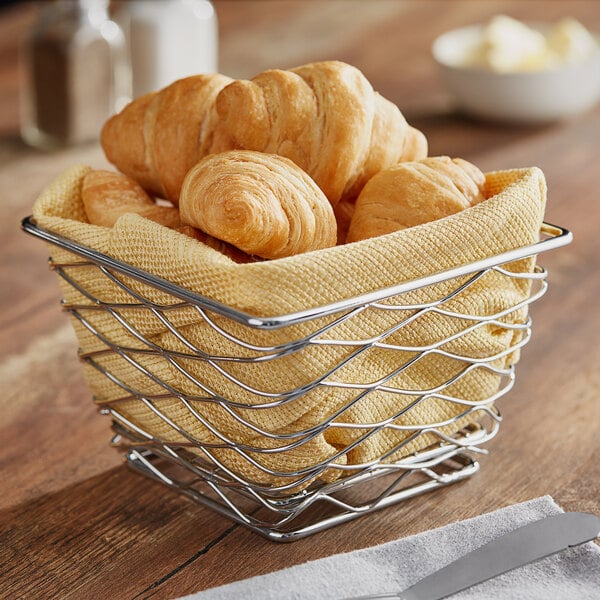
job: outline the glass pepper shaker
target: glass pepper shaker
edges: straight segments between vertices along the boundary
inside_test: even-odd
[[[109,0],[54,0],[43,3],[37,20],[24,40],[22,50],[24,82],[21,103],[21,131],[23,139],[30,145],[44,150],[98,140],[101,128],[108,117],[123,107],[131,98],[131,75],[125,39],[122,29],[109,16]]]

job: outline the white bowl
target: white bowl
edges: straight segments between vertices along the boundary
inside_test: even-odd
[[[450,31],[438,37],[434,42],[432,48],[433,57],[439,65],[446,85],[462,111],[477,117],[516,123],[539,124],[567,118],[592,108],[600,99],[600,48],[584,62],[541,71],[503,73],[485,69],[464,66],[465,60],[482,39],[483,25],[474,25]]]

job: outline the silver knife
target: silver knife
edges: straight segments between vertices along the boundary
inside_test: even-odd
[[[587,513],[568,512],[549,516],[511,531],[473,551],[427,576],[402,592],[356,597],[347,600],[370,600],[387,598],[401,600],[440,600],[499,575],[561,551],[593,540],[600,536],[600,517]]]

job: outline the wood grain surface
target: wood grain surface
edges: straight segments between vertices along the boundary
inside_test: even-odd
[[[428,136],[431,154],[462,156],[486,170],[536,165],[545,170],[549,191],[546,219],[574,231],[572,245],[545,255],[540,261],[549,271],[549,292],[532,307],[533,337],[518,363],[516,386],[499,404],[504,418],[499,435],[491,441],[480,472],[474,478],[285,546],[275,544],[129,470],[110,446],[110,421],[97,414],[79,368],[76,339],[60,307],[58,285],[47,265],[45,245],[20,232],[19,224],[44,186],[66,167],[78,161],[98,167],[108,166],[97,144],[45,154],[25,147],[19,139],[17,45],[35,13],[29,2],[0,10],[0,238],[2,254],[0,292],[0,598],[160,598],[167,599],[325,556],[385,542],[543,495],[551,495],[564,509],[600,512],[600,318],[598,308],[600,293],[600,194],[599,190],[600,106],[567,122],[537,127],[513,127],[471,120],[455,112],[430,55],[432,39],[449,28],[481,21],[500,13],[534,21],[551,21],[570,14],[600,32],[600,3],[592,1],[548,2],[340,0],[312,1],[215,1],[220,29],[220,71],[234,77],[249,77],[264,69],[292,67],[312,60],[339,59],[359,66],[380,93],[397,103],[409,121]]]

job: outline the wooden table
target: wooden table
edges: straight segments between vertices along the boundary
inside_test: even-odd
[[[500,402],[504,419],[499,435],[487,446],[491,452],[474,478],[286,546],[277,545],[130,471],[109,445],[109,421],[97,414],[77,362],[75,337],[58,305],[59,293],[55,276],[47,270],[45,246],[19,231],[19,220],[30,212],[35,196],[64,168],[77,161],[100,167],[107,165],[97,144],[48,154],[25,148],[18,136],[16,41],[33,17],[30,4],[3,9],[0,16],[0,246],[2,253],[0,399],[0,596],[8,598],[171,598],[313,559],[388,541],[543,495],[550,494],[567,510],[600,511],[600,317],[597,304],[600,293],[599,178],[600,106],[568,122],[542,127],[511,127],[473,121],[455,114],[429,53],[433,37],[448,29],[504,13],[523,19],[554,20],[569,13],[600,32],[600,3],[591,1],[552,2],[354,1],[217,1],[221,44],[221,72],[244,78],[270,67],[289,67],[320,59],[340,59],[358,66],[382,94],[398,104],[410,122],[428,135],[431,153],[465,157],[485,170],[537,165],[545,171],[550,189],[546,218],[575,232],[574,244],[542,257],[549,272],[550,292],[532,308],[534,334],[519,363],[515,388]]]

